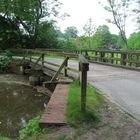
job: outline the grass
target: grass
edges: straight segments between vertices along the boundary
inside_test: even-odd
[[[67,109],[66,114],[68,122],[71,126],[77,127],[84,123],[92,123],[97,124],[100,120],[98,114],[97,116],[97,112],[100,106],[103,99],[101,96],[102,95],[97,94],[95,90],[89,84],[87,87],[87,97],[86,108],[86,112],[81,112],[80,105],[81,105],[80,84],[79,86],[78,81],[74,81],[71,86],[70,89],[68,97]]]
[[[11,140],[11,139],[4,137],[0,136],[0,140]]]

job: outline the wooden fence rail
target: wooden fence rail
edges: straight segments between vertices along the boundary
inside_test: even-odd
[[[114,66],[126,68],[137,70],[139,71],[140,69],[140,51],[121,51],[103,50],[70,50],[52,49],[41,49],[41,51],[42,51],[49,55],[51,54],[51,55],[68,56],[68,55],[77,58],[79,53],[85,56],[85,58],[89,60],[89,62],[91,62],[103,64]],[[39,49],[36,49],[36,51],[39,51]]]
[[[62,56],[66,57],[78,58],[78,54],[80,54],[84,55],[86,59],[88,59],[89,62],[99,63],[102,64],[114,66],[126,68],[137,70],[139,71],[140,69],[140,51],[120,51],[114,50],[116,51],[110,50],[91,50],[93,49],[85,50],[77,50],[53,49],[37,49],[33,50],[28,50],[28,55],[29,54],[32,54],[43,53],[47,55],[51,55]],[[23,51],[25,55],[25,51],[27,51],[27,50],[23,50]],[[21,50],[20,51],[21,53]]]

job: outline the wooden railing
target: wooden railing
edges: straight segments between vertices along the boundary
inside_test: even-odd
[[[80,82],[81,88],[81,111],[86,111],[86,95],[87,79],[87,72],[89,69],[89,63],[83,55],[79,54],[79,55],[63,53],[60,55],[64,56],[64,62],[63,60],[62,64],[58,64],[50,62],[45,60],[45,58],[47,58],[46,54],[43,53],[39,51],[38,53],[38,57],[35,57],[31,55],[27,55],[32,53],[28,50],[28,52],[25,52],[26,56],[25,54],[19,63],[20,65],[26,60],[30,60],[28,61],[33,62],[32,69],[33,69],[38,65],[39,65],[43,68],[49,68],[44,64],[48,64],[52,66],[58,67],[58,69],[57,69],[55,74],[52,77],[50,81],[49,81],[45,83],[44,81],[44,84],[48,84],[48,82],[50,82],[50,83],[56,80],[56,79],[60,73],[61,71],[62,73],[62,69],[64,69],[64,73],[63,71],[64,76],[68,76],[68,71],[73,71],[71,72],[78,73],[79,75]],[[69,67],[68,64],[69,58],[74,58],[77,57],[80,59],[78,61],[79,65],[78,69]],[[35,53],[37,53],[36,51]]]
[[[103,50],[77,50],[53,49],[38,49],[34,50],[29,50],[29,54],[33,54],[35,55],[39,53],[45,53],[43,54],[48,55],[61,56],[66,57],[66,56],[74,58],[78,58],[78,54],[80,54],[84,55],[86,59],[90,62],[92,62],[102,64],[125,68],[137,70],[139,71],[140,69],[140,51],[121,51]],[[25,53],[26,50],[24,50],[21,52]],[[22,51],[20,50],[19,50],[20,52]]]
[[[99,63],[102,64],[114,66],[126,68],[137,70],[139,71],[140,69],[140,51],[120,51],[104,50],[68,50],[52,49],[44,49],[40,50],[42,51],[49,55],[57,55],[62,56],[69,55],[74,57],[78,57],[78,54],[81,54],[85,56],[85,58],[89,60],[89,62]]]

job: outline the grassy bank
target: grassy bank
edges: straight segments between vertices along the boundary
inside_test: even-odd
[[[79,81],[74,81],[71,85],[70,90],[68,95],[67,112],[66,114],[68,121],[69,124],[75,127],[77,127],[83,123],[94,123],[94,124],[98,123],[100,119],[97,113],[98,110],[103,99],[100,95],[96,93],[95,89],[89,85],[87,87],[87,92],[86,112],[81,112],[81,107],[80,109],[81,103],[81,97],[80,86],[78,82]]]

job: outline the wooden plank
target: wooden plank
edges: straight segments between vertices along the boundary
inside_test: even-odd
[[[33,70],[41,59],[42,59],[42,54],[37,60],[32,67]]]
[[[64,67],[66,62],[68,61],[69,57],[66,57],[64,61],[62,63],[58,70],[55,74],[50,81],[51,81],[51,82],[57,78],[61,71]]]
[[[57,84],[57,85],[53,94],[52,95],[52,96],[46,108],[45,109],[44,113],[42,114],[41,119],[39,124],[42,128],[49,125],[66,125],[67,123],[66,117],[65,115],[66,111],[67,99],[67,94],[69,90],[70,84]]]
[[[61,67],[59,66],[61,65],[53,63],[46,61],[43,62],[50,65],[52,65],[57,67]]]

